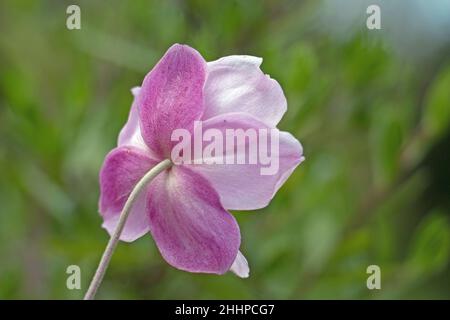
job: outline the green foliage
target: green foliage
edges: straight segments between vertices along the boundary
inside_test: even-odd
[[[426,108],[424,114],[424,126],[429,134],[435,136],[443,133],[448,128],[450,120],[450,65],[445,68],[443,68],[437,76],[432,85],[428,94]]]
[[[450,227],[448,219],[442,212],[432,212],[429,216],[422,221],[414,237],[407,262],[407,266],[411,272],[417,275],[427,276],[443,269],[447,267],[449,262],[450,242]]]

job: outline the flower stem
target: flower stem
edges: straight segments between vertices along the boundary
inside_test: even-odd
[[[97,268],[96,272],[84,297],[84,300],[90,300],[94,299],[96,293],[101,283],[114,251],[117,245],[132,207],[137,197],[144,187],[160,173],[171,166],[173,164],[168,158],[159,163],[146,173],[144,176],[136,185],[128,198],[120,215],[118,223],[108,243]]]

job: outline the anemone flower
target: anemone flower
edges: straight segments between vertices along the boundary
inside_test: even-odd
[[[103,226],[112,236],[85,298],[93,298],[118,240],[131,242],[148,233],[152,236],[163,258],[175,268],[190,272],[222,274],[230,270],[242,278],[249,275],[248,263],[240,250],[241,238],[238,224],[229,210],[252,210],[265,207],[303,158],[301,145],[291,134],[279,131],[276,126],[287,109],[286,99],[279,84],[259,69],[263,59],[250,56],[229,56],[207,63],[199,53],[189,46],[176,44],[171,47],[157,64],[146,76],[141,87],[132,89],[134,98],[128,120],[119,135],[118,146],[107,155],[100,172],[100,191],[99,210],[104,221]],[[252,141],[262,142],[277,141],[276,149],[271,150],[271,155],[276,157],[277,163],[276,170],[270,174],[261,174],[264,165],[260,163],[232,163],[228,161],[230,155],[238,157],[249,150],[235,145],[210,154],[210,161],[196,161],[196,155],[189,155],[194,161],[178,162],[172,152],[178,143],[173,134],[177,129],[194,134],[196,123],[201,123],[203,130],[213,129],[216,135],[227,136],[229,129],[275,133],[277,138],[263,139],[257,135],[242,142],[246,147]],[[189,146],[178,156],[185,157],[193,148]],[[227,160],[219,159],[226,153]],[[208,146],[201,145],[201,152]]]

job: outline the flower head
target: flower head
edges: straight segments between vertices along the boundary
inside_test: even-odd
[[[106,156],[100,174],[101,195],[98,208],[104,220],[103,226],[110,234],[114,231],[125,202],[136,184],[149,170],[164,159],[172,159],[176,164],[160,173],[139,195],[132,208],[120,239],[124,241],[133,241],[150,231],[163,258],[174,267],[185,271],[222,274],[230,270],[242,277],[248,276],[249,271],[247,261],[239,250],[241,240],[239,227],[234,217],[226,210],[252,210],[265,207],[295,168],[303,160],[301,144],[292,136],[275,128],[288,107],[280,85],[259,69],[262,59],[249,56],[229,56],[207,63],[197,51],[185,45],[172,46],[145,78],[141,87],[132,89],[134,98],[128,121],[120,133],[117,147]],[[201,121],[203,131],[210,129],[221,148],[209,153],[209,162],[196,161],[199,154],[190,143],[179,155],[184,157],[189,153],[194,162],[177,163],[172,152],[179,142],[173,136],[174,131],[182,129],[195,135],[195,125]],[[269,143],[277,140],[277,149],[270,152],[277,157],[277,171],[269,175],[261,174],[262,162],[250,163],[232,163],[220,157],[240,156],[250,151],[248,147],[252,141]],[[249,135],[239,144],[230,146],[224,141],[217,141],[221,134],[226,138],[231,129],[249,131],[276,133],[276,138],[263,139],[257,135]],[[199,146],[201,156],[208,146],[203,144]]]

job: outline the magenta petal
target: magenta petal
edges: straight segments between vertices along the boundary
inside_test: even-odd
[[[158,176],[150,186],[148,200],[148,211],[150,219],[150,231],[163,257],[168,263],[177,268],[185,271],[222,274],[229,270],[236,257],[240,243],[240,234],[238,225],[234,217],[221,206],[218,195],[207,181],[199,175],[183,167],[176,166]]]
[[[173,130],[181,128],[192,129],[193,121],[199,119],[203,113],[203,90],[206,74],[206,63],[200,54],[189,46],[176,44],[172,46],[149,74],[144,79],[138,99],[142,133],[145,143],[162,158],[168,158],[172,147],[171,136]]]
[[[129,195],[136,184],[156,163],[146,152],[137,148],[128,146],[117,148],[111,151],[106,157],[100,172],[100,193],[99,209],[104,221],[103,228],[104,226],[111,235],[114,230],[122,209]],[[149,231],[148,218],[145,211],[145,191],[137,199],[130,213],[121,236],[121,240],[128,241],[133,241]]]
[[[205,100],[205,108],[203,120],[208,119],[221,114],[235,112],[245,112],[257,118],[269,126],[275,127],[278,123],[287,109],[287,102],[282,89],[278,82],[262,72],[260,66],[262,62],[261,58],[250,56],[242,56],[236,55],[225,57],[207,64],[208,75],[204,90]]]
[[[232,210],[252,210],[261,208],[267,206],[277,191],[283,184],[297,166],[304,159],[302,147],[298,140],[288,133],[279,131],[275,128],[270,128],[279,133],[279,152],[278,156],[279,162],[278,169],[274,175],[262,175],[261,170],[262,166],[259,162],[255,164],[213,164],[185,165],[194,171],[199,173],[207,179],[218,193],[224,208]],[[266,125],[259,120],[245,113],[231,113],[217,116],[203,122],[203,132],[213,128],[221,131],[225,138],[225,129],[270,129]],[[224,155],[216,155],[220,158]],[[215,158],[209,158],[210,161]]]
[[[145,189],[137,198],[134,204],[121,235],[120,240],[128,242],[131,242],[137,239],[146,234],[149,230],[149,226],[148,217],[146,214],[146,194]],[[110,209],[110,210],[105,211],[104,217],[104,221],[102,227],[106,229],[111,236],[113,234],[117,226],[121,211],[114,211]]]

